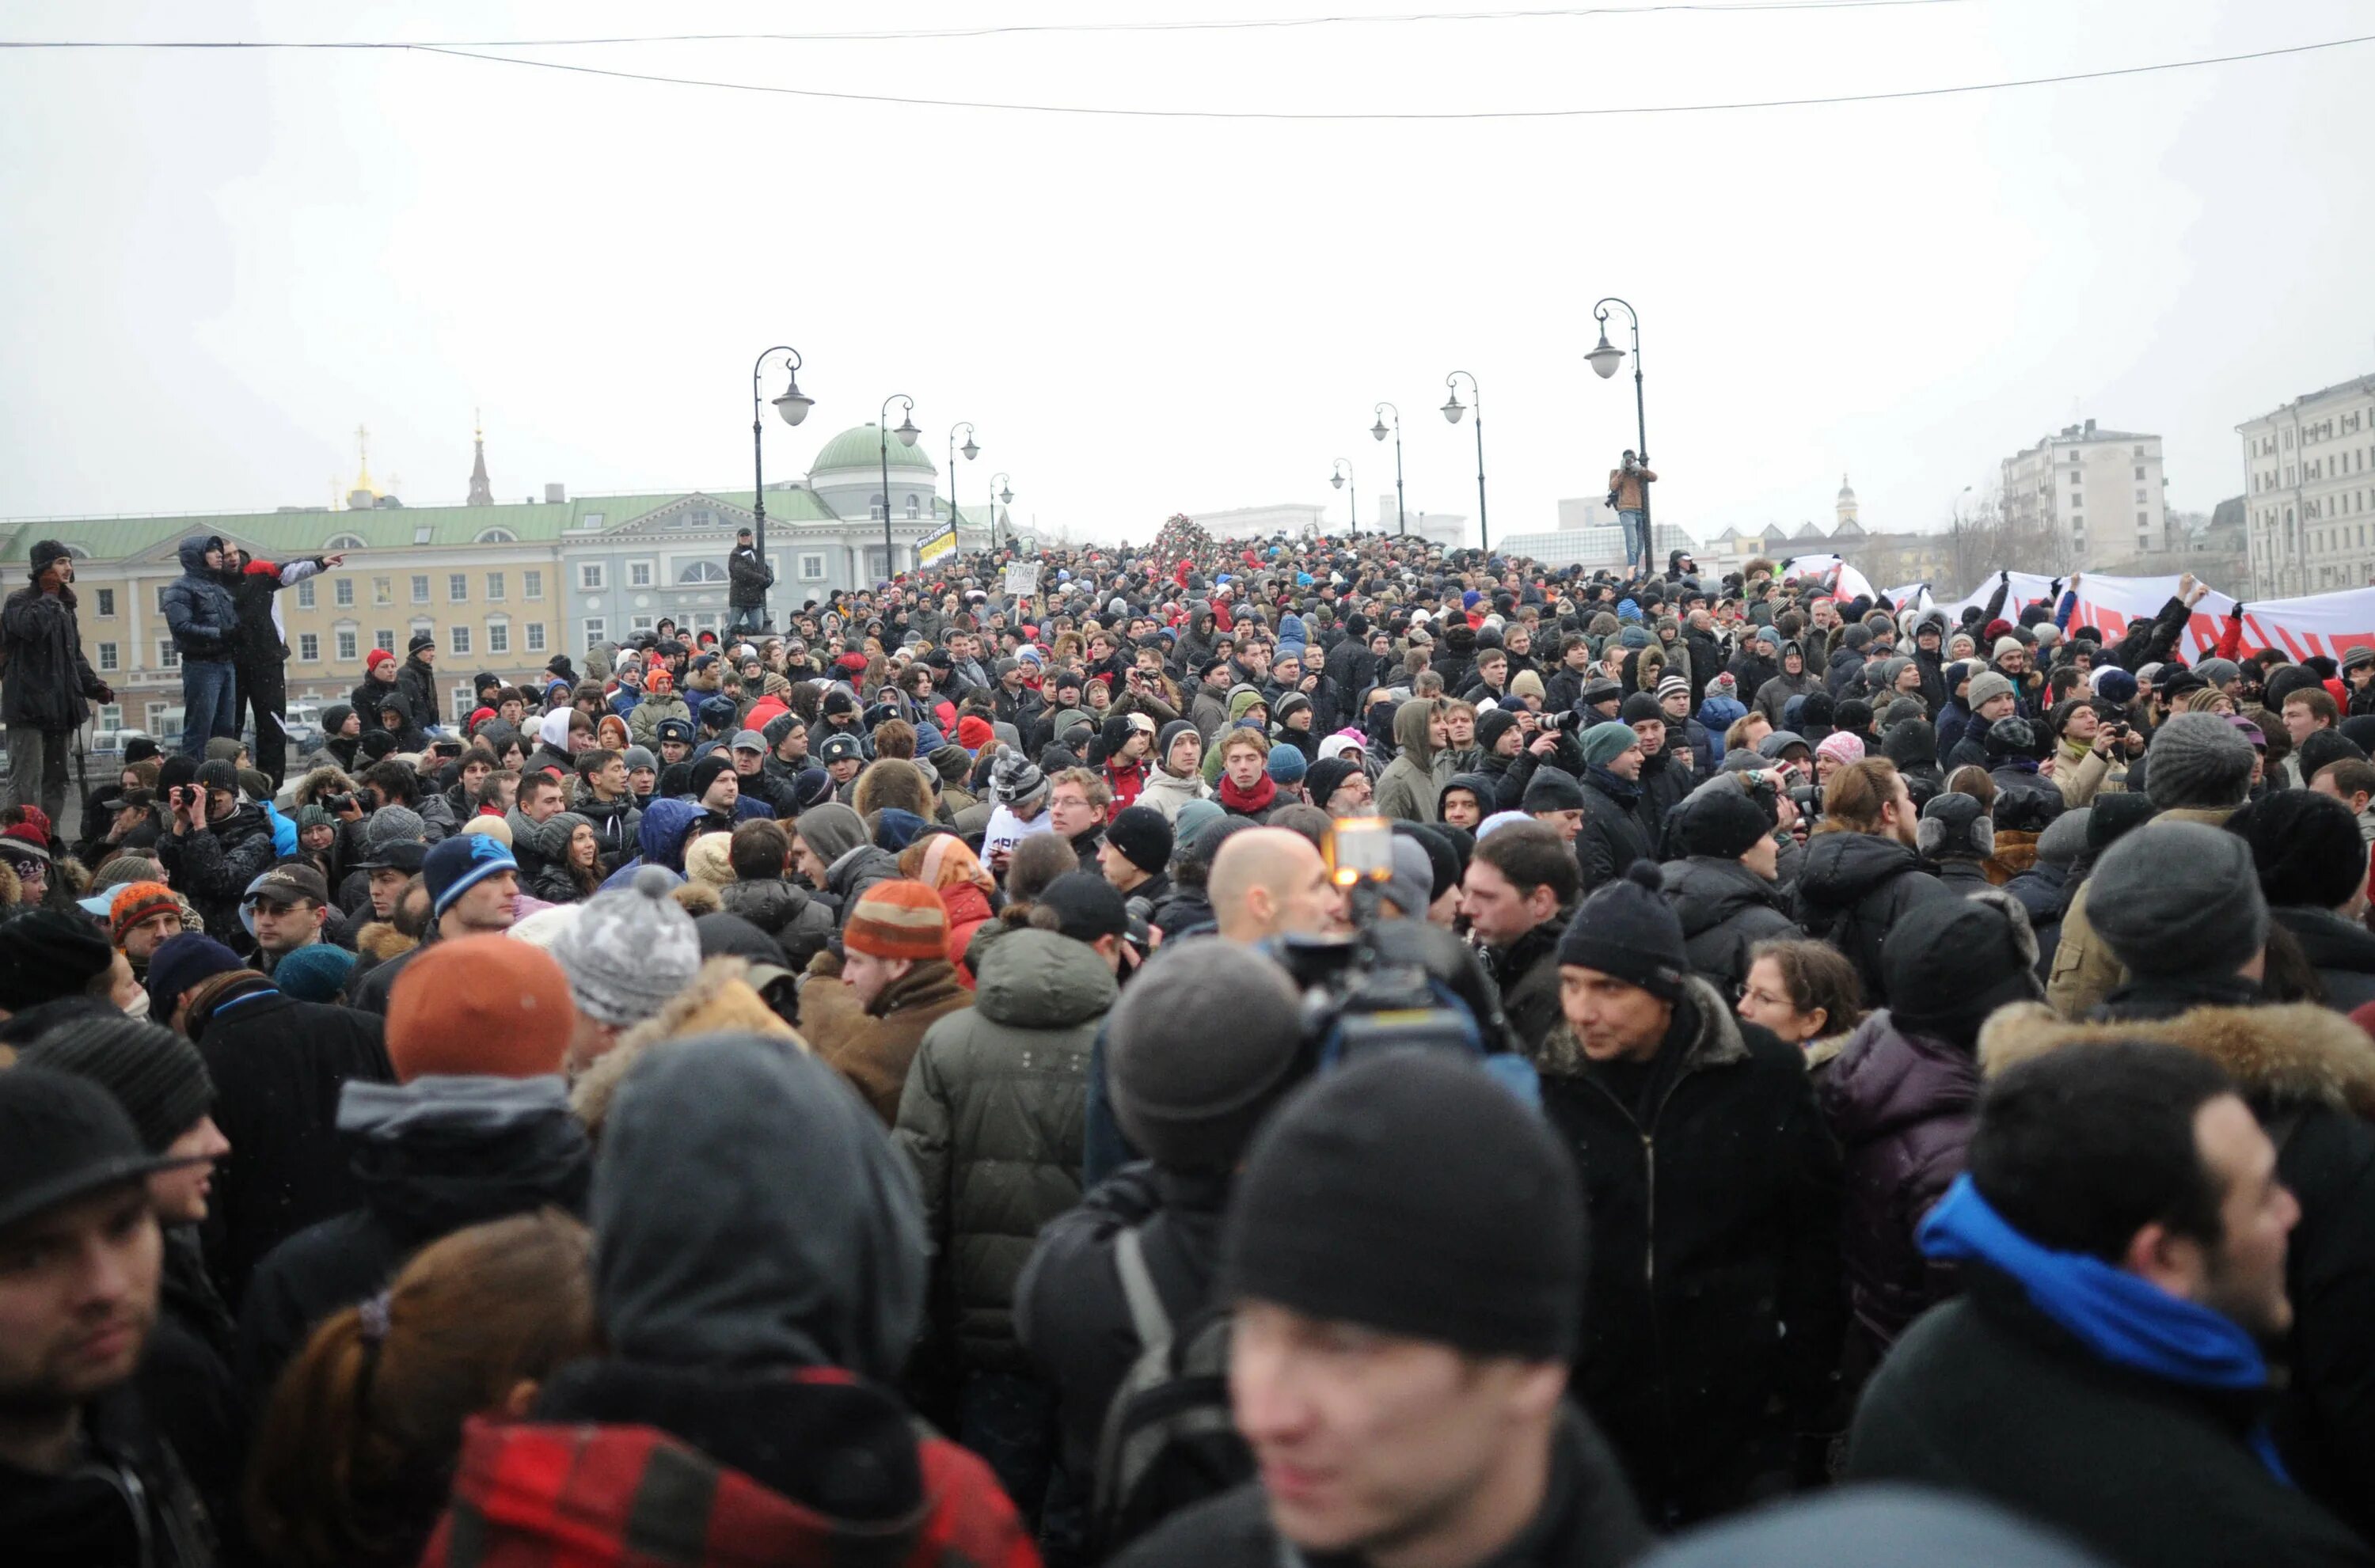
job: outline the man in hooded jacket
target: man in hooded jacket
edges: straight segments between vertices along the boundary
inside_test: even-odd
[[[1413,698],[1400,704],[1395,711],[1392,734],[1398,752],[1377,779],[1376,807],[1378,815],[1419,822],[1436,821],[1436,804],[1441,789],[1453,772],[1448,752],[1438,746],[1435,736],[1440,720],[1434,699]]]

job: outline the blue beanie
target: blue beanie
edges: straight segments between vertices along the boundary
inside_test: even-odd
[[[271,978],[283,994],[300,1000],[324,1004],[334,1002],[349,982],[358,961],[356,954],[325,941],[309,944],[289,952],[275,967]]]
[[[1271,748],[1267,765],[1268,774],[1274,783],[1282,785],[1294,785],[1301,783],[1306,774],[1306,761],[1301,750],[1291,744],[1282,742]]]
[[[160,945],[151,956],[147,977],[153,1012],[160,1020],[170,1017],[181,994],[210,977],[246,967],[235,952],[220,942],[202,934],[186,932]]]
[[[432,902],[432,915],[440,916],[472,886],[499,872],[517,873],[518,867],[510,849],[489,834],[466,833],[445,839],[432,847],[423,858],[421,878]]]

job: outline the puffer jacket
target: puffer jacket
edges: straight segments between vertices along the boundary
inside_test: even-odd
[[[656,750],[658,740],[656,731],[659,724],[671,718],[682,721],[689,725],[693,724],[693,714],[683,698],[672,692],[656,696],[648,694],[626,715],[631,739],[634,744]]]
[[[1114,977],[1094,949],[1052,932],[1018,928],[990,946],[980,963],[974,1007],[942,1019],[926,1033],[901,1097],[894,1138],[918,1173],[934,1259],[934,1332],[968,1369],[1028,1373],[1032,1365],[1013,1336],[1014,1289],[1041,1228],[1081,1201],[1087,1067],[1098,1026],[1117,995]]]
[[[1946,1042],[1899,1029],[1885,1010],[1870,1015],[1834,1060],[1818,1087],[1819,1102],[1844,1160],[1843,1257],[1855,1327],[1876,1361],[1920,1313],[1953,1292],[1953,1274],[1925,1258],[1914,1237],[1917,1225],[1964,1168],[1981,1078],[1976,1055]]]
[[[746,920],[774,940],[785,954],[786,967],[804,973],[810,960],[829,943],[836,928],[833,912],[806,890],[782,878],[730,882],[719,890],[723,911]]]
[[[1785,728],[1784,713],[1790,699],[1824,690],[1821,677],[1804,666],[1802,648],[1796,642],[1788,642],[1782,645],[1780,662],[1784,671],[1775,675],[1755,690],[1752,701],[1753,708],[1764,713],[1776,729]],[[1794,675],[1786,672],[1787,661],[1793,652],[1801,654],[1801,671]]]
[[[184,573],[160,590],[160,606],[179,657],[183,660],[227,661],[230,657],[239,622],[237,607],[221,572],[206,567],[204,557],[209,548],[221,548],[220,538],[193,537],[181,540],[176,552]]]
[[[825,891],[834,899],[838,923],[845,925],[849,912],[865,893],[880,883],[902,878],[895,855],[871,843],[863,843],[843,854],[828,868]]]
[[[1660,869],[1665,899],[1681,923],[1692,968],[1728,1000],[1738,997],[1751,966],[1750,950],[1760,941],[1795,935],[1795,925],[1781,908],[1781,890],[1737,860],[1707,855],[1666,862]]]
[[[1881,960],[1885,935],[1916,903],[1929,898],[1956,896],[1936,878],[1922,870],[1915,850],[1896,841],[1864,832],[1838,831],[1814,835],[1808,842],[1796,876],[1794,914],[1808,936],[1833,943],[1856,967],[1867,1008],[1886,1004]]]

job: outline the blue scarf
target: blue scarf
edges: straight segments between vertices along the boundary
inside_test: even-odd
[[[1992,1208],[1964,1173],[1920,1225],[1916,1237],[1924,1256],[1937,1259],[1982,1261],[2017,1280],[2035,1307],[2103,1361],[2188,1387],[2236,1392],[2264,1388],[2270,1377],[2262,1352],[2246,1331],[2219,1314],[2170,1294],[2142,1278],[2089,1256],[2050,1250],[2021,1234]],[[2254,1427],[2248,1439],[2269,1472],[2290,1486],[2290,1479],[2263,1425]]]

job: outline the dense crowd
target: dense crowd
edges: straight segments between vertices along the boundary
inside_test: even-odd
[[[433,640],[378,653],[309,756],[250,748],[213,712],[171,756],[137,741],[61,837],[55,740],[105,691],[80,654],[68,554],[42,544],[0,617],[0,718],[31,742],[0,836],[0,1558],[52,1564],[1265,1564],[1981,1563],[2375,1563],[2374,647],[2335,661],[2245,646],[2241,607],[2189,659],[2195,584],[2113,638],[2074,622],[2078,581],[2023,604],[2001,575],[1968,609],[1870,602],[1761,561],[1718,581],[1683,556],[1620,576],[1366,536],[1047,552],[1028,597],[980,556],[800,608],[772,632],[755,572],[728,639],[668,622],[443,711]],[[262,562],[193,538],[172,623],[236,713],[278,587],[337,561]]]

